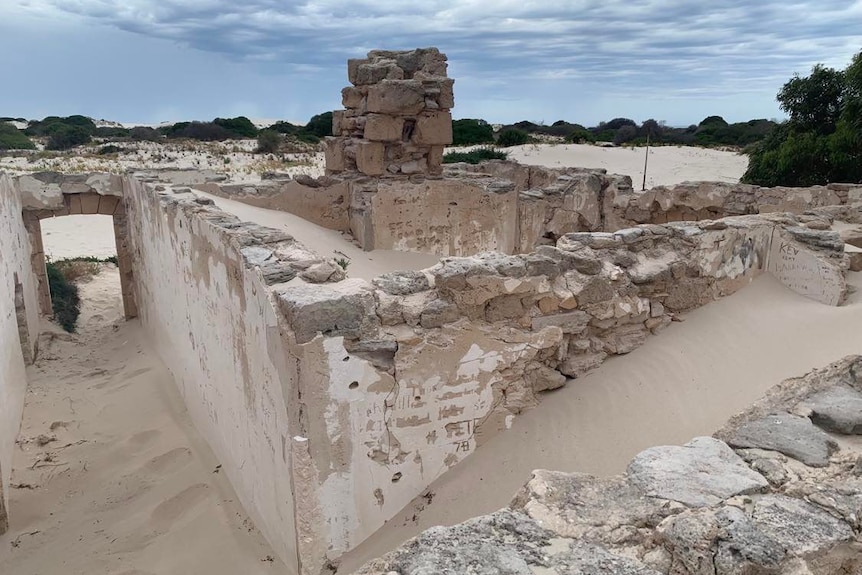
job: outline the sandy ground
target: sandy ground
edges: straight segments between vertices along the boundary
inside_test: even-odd
[[[218,207],[244,220],[285,231],[319,255],[326,258],[337,258],[346,257],[350,262],[347,270],[348,276],[369,280],[384,273],[400,270],[420,270],[437,264],[440,258],[434,255],[386,250],[364,251],[352,242],[350,238],[337,231],[327,229],[307,221],[290,213],[252,206],[195,190],[195,194],[212,199]]]
[[[855,293],[845,307],[825,306],[792,293],[771,276],[762,275],[743,291],[689,313],[683,323],[675,323],[632,353],[606,362],[600,369],[546,396],[541,405],[516,419],[511,430],[497,436],[428,488],[434,499],[429,506],[422,497],[402,511],[377,533],[344,558],[339,573],[350,573],[366,561],[379,556],[430,526],[452,524],[504,507],[536,468],[604,475],[621,473],[631,458],[645,448],[663,444],[681,444],[698,435],[708,435],[779,382],[862,350],[862,291]],[[852,282],[862,290],[862,271],[850,274]]]
[[[0,538],[0,572],[4,575],[205,575],[270,574],[287,572],[242,510],[225,476],[215,471],[219,464],[191,425],[169,372],[144,342],[139,322],[122,323],[118,271],[110,265],[90,282],[81,284],[83,305],[79,333],[70,336],[46,324],[49,335],[41,339],[40,360],[28,370],[30,380],[10,496],[10,531]]]
[[[44,248],[47,256],[54,260],[82,256],[91,256],[101,258],[117,255],[113,226],[113,217],[105,215],[71,215],[59,217],[49,218],[41,220],[41,224]]]
[[[748,156],[734,152],[686,146],[662,146],[650,148],[647,170],[647,189],[655,186],[676,184],[686,181],[718,181],[737,183],[747,169]],[[572,167],[603,168],[612,173],[630,175],[636,191],[642,188],[646,151],[644,147],[628,148],[613,148],[576,144],[562,145],[536,144],[515,147],[506,149],[510,158],[522,163],[550,167]]]

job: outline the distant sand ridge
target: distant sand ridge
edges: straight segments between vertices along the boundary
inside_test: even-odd
[[[193,425],[207,443],[241,505],[288,573],[346,572],[401,543],[409,533],[399,522],[406,511],[414,526],[448,478],[506,439],[521,421],[551,408],[542,402],[552,390],[563,394],[680,328],[676,323],[765,285],[812,316],[827,310],[838,318],[856,318],[862,236],[862,186],[840,184],[802,189],[774,189],[723,182],[678,183],[635,192],[630,177],[603,170],[496,162],[442,166],[443,146],[451,141],[452,81],[446,77],[446,57],[434,48],[403,52],[375,51],[349,65],[351,85],[343,93],[346,110],[335,115],[337,135],[327,140],[326,173],[237,183],[211,171],[147,169],[124,175],[38,173],[0,178],[0,308],[2,349],[12,351],[0,357],[0,531],[8,523],[19,538],[11,475],[28,376],[40,368],[40,317],[52,314],[45,263],[47,230],[64,219],[99,214],[112,216],[125,318],[146,336],[155,358],[172,374]],[[660,492],[666,500],[692,506],[677,493],[706,498],[716,516],[732,512],[717,506],[729,498],[767,490],[784,469],[764,454],[741,460],[719,440],[700,439],[678,465],[712,465],[733,484],[706,489],[693,480]],[[673,549],[684,533],[630,571],[695,573]],[[645,539],[632,539],[633,557],[617,559],[619,545],[575,531],[557,534],[596,547],[612,561],[640,561],[651,549]],[[401,551],[373,569],[416,574],[461,564],[407,560]],[[509,538],[500,525],[529,524],[519,509],[489,518],[492,533],[466,530],[465,546],[472,536]],[[674,514],[683,526],[684,508],[650,500],[649,528]],[[159,569],[143,542],[136,540],[125,568]],[[151,517],[158,542],[181,517],[162,505]],[[206,487],[190,487],[178,509],[209,509]],[[824,536],[816,545],[850,544],[855,530],[823,520],[841,536]],[[547,505],[547,521],[562,520],[568,510],[549,505],[537,495],[521,506]],[[640,475],[649,492],[667,471],[650,463]],[[532,544],[518,539],[515,550],[492,544],[489,563]],[[410,543],[419,552],[452,539],[440,538]],[[742,407],[721,401],[721,422]],[[799,521],[818,525],[823,513],[799,513]],[[489,479],[485,488],[493,490],[494,462],[484,463]],[[635,492],[617,477],[621,498]],[[594,416],[611,427],[614,412]],[[725,345],[718,339],[702,343],[711,350]],[[783,510],[798,503],[767,500]],[[848,334],[843,343],[856,346],[857,334]],[[637,442],[623,438],[621,453]],[[706,550],[713,542],[691,539]],[[697,382],[677,380],[681,389]]]

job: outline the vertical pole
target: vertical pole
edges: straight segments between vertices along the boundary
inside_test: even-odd
[[[649,130],[647,136],[646,150],[643,179],[642,187],[642,191],[646,191],[646,184],[647,172],[648,158],[650,143],[650,135]]]

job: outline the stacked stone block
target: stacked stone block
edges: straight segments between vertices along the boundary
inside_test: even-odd
[[[343,109],[333,114],[333,137],[327,139],[326,160],[327,174],[357,172],[368,176],[379,177],[419,174],[437,176],[442,175],[442,159],[444,147],[452,142],[451,109],[454,105],[453,80],[447,77],[447,57],[434,48],[406,51],[370,51],[366,59],[354,59],[348,61],[348,77],[352,85],[342,90]]]

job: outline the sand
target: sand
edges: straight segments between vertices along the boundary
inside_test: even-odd
[[[12,481],[9,532],[0,538],[0,573],[12,575],[122,574],[127,575],[255,575],[287,572],[242,510],[225,476],[216,472],[218,462],[191,424],[169,373],[144,340],[139,321],[122,322],[118,270],[109,264],[95,279],[81,285],[83,305],[79,333],[71,336],[46,323],[38,363],[28,369],[30,381]]]
[[[698,435],[709,435],[783,379],[793,377],[862,350],[862,291],[855,293],[845,307],[828,307],[795,294],[769,275],[762,275],[742,291],[687,314],[683,323],[675,323],[630,354],[610,360],[598,370],[546,395],[541,405],[515,419],[512,429],[491,439],[476,452],[428,488],[434,499],[430,505],[421,497],[388,522],[379,532],[344,557],[339,573],[349,573],[366,561],[379,556],[433,525],[450,525],[506,506],[535,468],[606,475],[623,472],[629,460],[643,449],[660,444],[681,444]],[[862,290],[862,272],[850,273],[851,281]]]
[[[387,250],[365,251],[353,243],[352,239],[339,232],[316,225],[290,213],[252,206],[195,190],[195,194],[212,199],[218,207],[242,219],[284,231],[321,256],[327,258],[347,258],[350,262],[347,269],[348,276],[370,280],[384,273],[400,270],[418,270],[436,265],[439,261],[439,257],[435,255]]]
[[[718,181],[732,183],[738,182],[747,168],[748,156],[734,152],[685,146],[650,147],[646,185],[647,189],[660,185],[670,185],[688,181]],[[645,147],[612,148],[589,145],[573,144],[565,145],[537,144],[506,148],[510,158],[521,163],[551,167],[572,167],[603,168],[612,173],[630,175],[636,190],[642,189],[645,156]]]
[[[54,260],[82,256],[89,256],[103,258],[117,255],[113,226],[113,217],[105,215],[70,215],[60,217],[48,218],[41,220],[42,235],[46,255]]]

